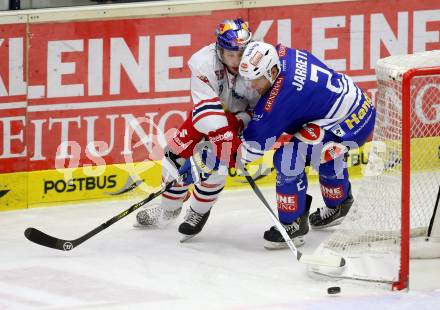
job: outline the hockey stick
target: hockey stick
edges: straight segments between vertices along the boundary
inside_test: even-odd
[[[272,173],[275,169],[273,167],[269,167],[271,168],[268,168],[262,172],[260,168],[252,177],[254,181],[257,181],[266,177]],[[242,183],[247,183],[247,181],[246,180],[242,180],[238,179],[239,180],[235,180],[235,182]]]
[[[143,179],[139,180],[133,182],[133,179],[129,176],[126,183],[122,188],[115,192],[107,192],[103,194],[115,196],[117,195],[121,195],[131,191],[138,187],[144,181]]]
[[[431,234],[435,220],[437,212],[437,210],[440,200],[440,186],[439,188],[435,204],[432,216],[431,217],[428,229],[427,236],[427,237],[431,237]]]
[[[141,201],[133,205],[126,210],[113,217],[104,223],[80,237],[76,239],[72,240],[66,240],[53,237],[35,228],[27,228],[24,233],[25,237],[32,242],[47,247],[51,248],[65,251],[69,251],[78,246],[95,235],[128,215],[137,209],[141,207],[157,197],[167,190],[173,185],[176,180],[173,180],[165,185],[159,190],[154,193],[151,193],[148,197]]]
[[[341,267],[345,266],[345,260],[342,256],[318,255],[314,255],[304,254],[297,249],[292,240],[291,240],[282,224],[280,222],[259,188],[242,163],[238,160],[240,168],[248,182],[257,196],[263,203],[273,222],[280,232],[287,244],[292,253],[293,253],[299,262],[306,264],[325,266],[332,267]]]

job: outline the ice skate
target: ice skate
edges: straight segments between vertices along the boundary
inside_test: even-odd
[[[201,214],[195,211],[190,207],[187,211],[184,222],[179,226],[179,232],[183,235],[180,241],[182,243],[190,239],[196,235],[201,232],[210,214],[210,211],[204,214]]]
[[[289,225],[283,225],[284,228],[296,247],[302,246],[304,243],[304,236],[308,233],[309,229],[308,218],[309,212],[307,212],[300,217],[291,224]],[[265,242],[264,247],[267,249],[283,249],[288,247],[288,246],[280,232],[276,226],[272,226],[269,230],[265,231],[264,236]]]
[[[176,210],[170,211],[166,210],[159,204],[154,204],[146,207],[137,213],[135,222],[133,225],[134,227],[139,228],[150,229],[159,228],[167,225],[174,221],[181,213],[182,207],[181,207]]]
[[[338,225],[340,224],[348,213],[354,201],[350,188],[347,198],[339,205],[334,208],[331,208],[326,206],[319,208],[309,216],[310,226],[314,229],[321,229]]]

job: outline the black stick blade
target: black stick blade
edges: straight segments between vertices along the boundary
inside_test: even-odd
[[[72,241],[64,240],[56,238],[46,234],[38,229],[32,228],[27,228],[24,233],[25,237],[32,242],[47,247],[64,251],[70,251],[75,247]]]

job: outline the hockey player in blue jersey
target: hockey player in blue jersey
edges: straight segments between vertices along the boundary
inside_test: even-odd
[[[312,228],[318,229],[340,224],[354,202],[345,161],[348,150],[356,148],[365,143],[373,130],[375,119],[375,108],[368,96],[347,76],[333,70],[307,51],[292,49],[279,44],[276,48],[264,42],[251,42],[245,50],[239,68],[240,74],[251,81],[253,88],[262,96],[254,109],[252,120],[244,131],[237,161],[250,162],[262,156],[266,150],[270,150],[277,139],[284,133],[294,135],[290,142],[274,152],[273,160],[277,175],[276,194],[279,219],[297,246],[304,244],[303,236],[309,231],[309,221]],[[325,206],[309,215],[311,197],[306,194],[308,185],[305,170],[306,165],[311,165],[318,171],[321,191]],[[275,226],[264,232],[265,248],[282,248],[286,245],[279,231]]]

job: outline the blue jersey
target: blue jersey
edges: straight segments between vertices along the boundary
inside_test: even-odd
[[[329,129],[336,125],[353,112],[359,105],[363,96],[362,92],[348,76],[334,71],[313,55],[305,51],[288,48],[278,44],[277,49],[280,60],[281,72],[272,86],[259,100],[254,110],[252,119],[243,133],[243,158],[247,161],[252,161],[263,155],[264,151],[271,149],[275,142],[284,132],[294,134],[305,124],[314,123],[325,129]]]

